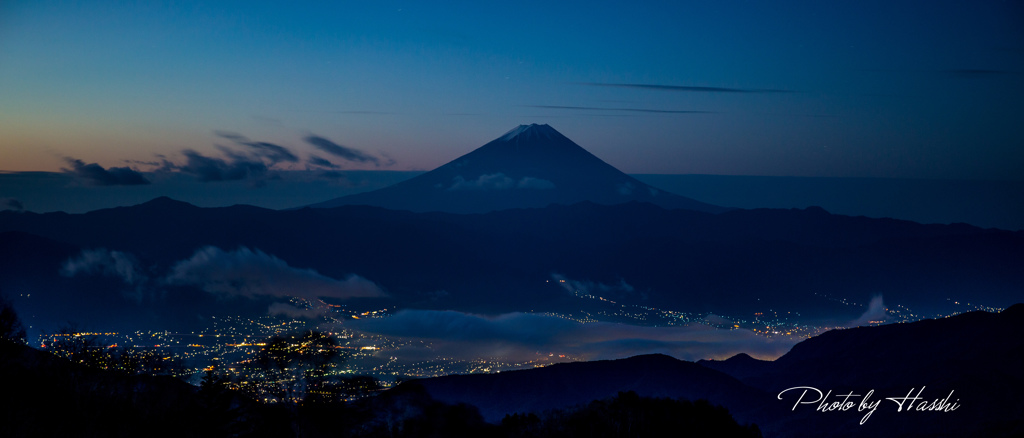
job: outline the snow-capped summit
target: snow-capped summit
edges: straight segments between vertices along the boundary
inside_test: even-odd
[[[347,196],[316,204],[311,207],[332,207],[344,205],[369,205],[401,210],[464,213],[478,213],[514,208],[544,207],[553,204],[571,204],[586,201],[609,205],[635,201],[648,202],[667,208],[676,208],[718,213],[726,209],[662,191],[634,179],[596,157],[547,124],[532,124],[519,126],[475,150],[431,171],[408,180],[376,191]]]
[[[509,142],[510,141],[528,141],[535,138],[541,138],[550,139],[556,137],[566,138],[553,128],[546,124],[531,124],[529,125],[521,125],[509,131],[497,140]]]

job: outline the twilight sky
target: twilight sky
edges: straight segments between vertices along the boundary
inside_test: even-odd
[[[1024,172],[1024,2],[783,1],[652,2],[632,7],[620,2],[446,2],[444,7],[415,2],[339,2],[197,1],[160,2],[12,0],[0,4],[0,171],[86,171],[88,164],[153,171],[164,158],[179,171],[208,157],[230,163],[242,152],[275,169],[321,168],[399,170],[431,169],[488,142],[521,123],[547,123],[609,163],[628,173],[654,173],[1021,180]]]

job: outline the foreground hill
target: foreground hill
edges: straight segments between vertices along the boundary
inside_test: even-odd
[[[433,396],[449,403],[468,403],[479,407],[484,417],[492,421],[509,414],[536,412],[576,405],[620,391],[634,391],[641,395],[692,399],[703,398],[728,408],[740,423],[755,422],[767,436],[915,436],[1018,436],[1024,432],[1024,422],[1019,415],[1024,409],[1024,340],[1016,335],[1024,332],[1024,304],[1018,304],[1000,313],[973,312],[939,320],[832,331],[802,342],[776,361],[755,361],[744,354],[725,361],[701,361],[699,365],[662,356],[643,356],[611,361],[561,364],[545,368],[486,375],[449,376],[416,381]],[[819,403],[795,404],[803,390],[785,390],[796,387],[814,387],[827,395],[826,404],[843,401],[843,395],[850,393],[854,404],[847,410],[818,411]],[[918,405],[932,406],[938,398],[959,406],[949,411],[921,410]],[[880,401],[873,413],[861,424],[870,410],[858,407],[869,391],[868,403]],[[920,394],[922,401],[906,400],[901,412],[898,398]],[[814,402],[819,397],[812,390],[804,402]]]
[[[696,403],[640,397],[633,393],[621,393],[607,399],[593,400],[586,407],[564,411],[560,416],[540,422],[536,416],[498,425],[486,422],[474,406],[437,401],[422,387],[413,382],[375,396],[347,402],[319,400],[313,402],[266,404],[257,403],[246,395],[211,384],[197,388],[170,377],[132,376],[111,371],[89,368],[22,345],[0,340],[0,372],[9,379],[4,392],[10,402],[0,409],[0,435],[7,437],[67,436],[84,437],[135,437],[139,436],[320,438],[341,436],[369,438],[422,437],[479,437],[650,436],[671,427],[696,433],[725,432],[729,436],[760,437],[756,428],[739,426],[725,410],[700,402]],[[599,423],[603,430],[592,430]]]
[[[4,377],[4,405],[0,412],[0,436],[11,437],[63,436],[98,437],[178,436],[183,437],[214,436],[291,436],[286,413],[272,407],[260,405],[236,394],[206,394],[191,385],[172,377],[130,376],[111,371],[89,368],[26,346],[0,340],[0,372]]]
[[[980,433],[1007,436],[1024,433],[1024,421],[1018,415],[1024,411],[1024,400],[1019,397],[1024,389],[1024,340],[1016,334],[1024,332],[1024,304],[1016,304],[1000,313],[972,312],[947,318],[873,327],[864,327],[831,331],[802,342],[776,361],[754,361],[740,355],[724,361],[701,361],[702,365],[727,373],[756,388],[775,394],[795,386],[809,386],[842,394],[852,391],[861,394],[874,389],[876,399],[905,396],[912,388],[915,396],[923,387],[922,396],[929,402],[951,395],[950,402],[959,401],[960,407],[952,412],[893,412],[898,405],[886,400],[869,422],[884,425],[891,430],[909,434],[963,436]],[[831,419],[826,415],[807,415],[795,417],[821,430],[840,435],[868,430],[849,419],[856,414],[841,412]],[[785,397],[792,403],[798,394],[791,392]]]

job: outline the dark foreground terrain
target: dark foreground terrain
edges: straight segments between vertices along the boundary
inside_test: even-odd
[[[687,362],[656,354],[619,360],[562,364],[536,369],[485,375],[451,376],[407,382],[379,394],[349,402],[311,398],[296,404],[262,404],[229,389],[210,374],[198,388],[171,377],[137,376],[87,367],[7,339],[0,342],[0,372],[6,377],[5,406],[0,415],[0,435],[13,437],[28,436],[285,436],[310,437],[333,436],[388,437],[393,436],[622,437],[663,436],[666,430],[677,436],[941,436],[1018,436],[1023,433],[1024,349],[1024,305],[1018,304],[1000,313],[973,312],[939,320],[832,331],[800,343],[777,361],[758,361],[743,354],[724,361]],[[803,403],[797,397],[809,390]]]

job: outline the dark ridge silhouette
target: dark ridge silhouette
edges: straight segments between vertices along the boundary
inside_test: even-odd
[[[387,305],[483,312],[526,310],[579,310],[580,301],[545,282],[556,272],[569,278],[609,284],[625,281],[646,295],[612,297],[665,309],[740,314],[769,307],[798,311],[807,316],[855,318],[858,311],[814,296],[821,291],[865,303],[876,293],[922,313],[941,311],[946,298],[966,298],[1001,307],[1022,300],[1020,284],[1024,284],[1024,232],[985,230],[965,225],[923,225],[905,221],[833,215],[818,209],[790,210],[737,210],[717,215],[685,210],[667,210],[648,203],[554,205],[543,208],[507,210],[482,214],[415,213],[364,206],[277,211],[248,206],[201,208],[162,198],[137,206],[100,210],[84,214],[0,212],[0,232],[23,233],[0,239],[0,257],[13,264],[1,267],[0,287],[12,294],[32,290],[41,295],[40,303],[80,303],[92,297],[134,292],[115,278],[94,276],[60,277],[60,265],[80,251],[99,248],[130,253],[154,280],[207,245],[230,251],[245,246],[279,258],[297,269],[315,269],[319,274],[340,280],[353,273],[379,284],[388,294]],[[210,295],[195,288],[177,287],[154,311],[204,312],[217,307]],[[154,317],[134,303],[124,314]],[[35,249],[26,233],[42,238]],[[81,297],[67,302],[46,296]],[[440,289],[449,293],[443,298],[430,294]],[[251,304],[248,308],[265,311],[266,305]]]
[[[690,400],[704,399],[716,404],[729,402],[731,411],[745,413],[761,410],[760,402],[766,397],[765,393],[755,390],[724,374],[664,355],[648,355],[616,360],[559,364],[537,369],[506,372],[492,374],[454,375],[415,381],[428,391],[432,397],[447,403],[467,403],[478,407],[485,419],[495,423],[509,413],[540,413],[550,409],[566,408],[591,401],[610,398],[622,391],[632,391],[644,397],[679,398]]]
[[[925,320],[911,323],[833,330],[800,343],[776,361],[757,361],[736,357],[721,362],[701,361],[702,365],[728,373],[748,384],[774,395],[793,386],[809,386],[842,394],[852,391],[862,395],[871,390],[875,390],[875,400],[906,395],[912,388],[927,387],[922,396],[929,402],[952,393],[952,401],[959,400],[961,407],[951,412],[896,412],[896,405],[887,400],[864,426],[857,423],[864,413],[837,413],[831,416],[809,409],[780,418],[772,427],[780,430],[795,429],[789,436],[875,436],[879,434],[907,436],[1020,436],[1024,431],[1024,422],[1018,413],[1024,412],[1024,401],[1020,396],[1024,391],[1024,340],[1017,334],[1024,333],[1024,304],[1016,304],[999,313],[971,312],[941,319]],[[789,403],[793,403],[796,395],[790,394]]]
[[[129,376],[110,371],[89,368],[19,344],[0,341],[0,372],[5,378],[4,396],[7,401],[0,411],[0,435],[7,437],[68,436],[85,437],[192,436],[291,436],[287,412],[275,407],[261,405],[231,394],[200,394],[193,386],[172,377]]]
[[[849,386],[858,382],[869,381],[880,387],[893,387],[912,381],[953,383],[964,378],[972,378],[1014,381],[1020,383],[1024,376],[1024,338],[1013,334],[1024,333],[1024,304],[1016,304],[999,313],[970,312],[946,318],[923,320],[911,323],[833,330],[797,344],[789,352],[773,362],[759,362],[743,371],[745,382],[769,391],[779,390],[797,377],[813,385]],[[900,365],[896,367],[863,367],[864,358],[873,358]]]
[[[627,175],[593,155],[548,125],[521,125],[489,143],[438,168],[392,186],[377,190],[338,198],[312,205],[320,209],[345,205],[367,205],[420,212],[437,211],[456,213],[478,213],[515,208],[544,207],[551,204],[571,204],[586,201],[610,205],[633,201],[649,202],[667,208],[719,213],[730,209],[704,203],[656,189]]]
[[[663,398],[642,397],[632,391],[619,392],[614,398],[593,401],[583,406],[570,409],[548,411],[539,416],[533,413],[506,415],[501,421],[502,429],[510,437],[592,437],[596,438],[645,437],[680,434],[698,436],[761,437],[760,429],[755,425],[739,425],[724,407],[713,405],[704,400],[694,401]]]
[[[757,375],[763,373],[765,369],[771,365],[772,361],[759,360],[752,357],[745,353],[739,353],[725,360],[703,360],[697,361],[698,364],[714,370],[722,372],[738,379],[742,380],[753,375]]]

